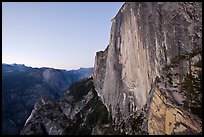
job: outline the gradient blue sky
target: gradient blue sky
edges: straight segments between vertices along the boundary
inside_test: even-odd
[[[109,43],[111,24],[111,20],[116,14],[123,3],[121,2],[52,2],[48,3],[44,2],[3,2],[2,7],[2,63],[12,64],[11,63],[23,64],[34,67],[51,67],[61,69],[77,69],[81,67],[93,67],[94,65],[95,55],[97,51],[104,50]]]

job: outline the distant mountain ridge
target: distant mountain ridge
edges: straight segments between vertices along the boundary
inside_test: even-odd
[[[13,64],[2,63],[2,71],[10,71],[12,70],[23,71],[31,69],[50,69],[48,68],[53,69],[64,71],[71,72],[76,72],[74,73],[81,71],[79,72],[84,72],[89,71],[93,69],[93,67],[87,67],[89,68],[83,67],[78,68],[80,69],[68,69],[70,70],[66,69],[58,69],[50,67],[38,67],[26,66],[25,64],[21,64],[11,63]]]
[[[25,71],[31,69],[32,67],[25,66],[24,64],[14,64],[16,63],[12,64],[8,64],[2,63],[2,69],[3,73],[4,71],[8,72],[15,71]]]
[[[41,97],[47,98],[49,100],[55,101],[67,91],[70,85],[79,80],[86,78],[93,76],[92,75],[93,68],[81,68],[78,70],[64,70],[42,67],[44,68],[36,68],[28,67],[23,64],[2,64],[2,106],[3,110],[2,121],[2,126],[3,134],[7,135],[10,134],[18,134],[22,128],[27,118],[30,114],[37,100]]]

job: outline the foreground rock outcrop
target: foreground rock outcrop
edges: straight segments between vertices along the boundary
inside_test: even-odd
[[[99,97],[98,97],[94,87],[92,78],[89,78],[76,83],[70,87],[69,91],[68,91],[62,96],[58,102],[54,103],[45,99],[39,99],[34,108],[31,114],[27,120],[21,132],[21,135],[44,135],[42,134],[49,135],[74,135],[87,134],[91,134],[93,128],[97,125],[103,125],[108,123],[108,112],[106,108]]]
[[[186,135],[197,134],[202,132],[202,121],[197,117],[185,110],[181,107],[177,105],[176,105],[174,101],[172,101],[173,97],[168,93],[173,92],[167,89],[162,89],[156,88],[154,92],[151,103],[149,107],[148,118],[147,116],[148,122],[148,133],[151,135],[166,135],[164,134],[171,135]]]
[[[114,125],[115,129],[119,131],[122,133],[129,135],[195,135],[202,134],[202,122],[200,118],[194,115],[193,114],[186,110],[175,102],[173,94],[174,91],[167,88],[163,88],[162,83],[154,83],[151,90],[149,94],[149,97],[146,103],[143,108],[133,113],[127,117],[122,119],[120,122]]]

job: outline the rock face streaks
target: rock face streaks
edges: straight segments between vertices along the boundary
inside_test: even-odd
[[[191,51],[195,46],[201,46],[202,38],[202,8],[201,3],[182,3],[154,2],[132,3],[127,2],[122,7],[114,19],[112,19],[112,25],[110,35],[110,42],[108,47],[103,51],[97,52],[95,59],[94,74],[93,73],[95,87],[99,95],[108,108],[112,110],[113,118],[120,113],[124,116],[126,116],[142,108],[146,103],[151,86],[156,76],[161,76],[163,72],[162,68],[167,64],[168,64],[173,57],[187,51]],[[187,63],[183,62],[181,65],[181,73],[187,73]]]

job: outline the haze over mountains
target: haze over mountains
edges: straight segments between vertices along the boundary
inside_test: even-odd
[[[19,132],[22,128],[27,118],[30,114],[32,109],[33,109],[34,105],[39,98],[46,98],[50,100],[55,101],[61,96],[62,96],[65,91],[67,91],[70,85],[79,80],[92,76],[93,68],[81,68],[78,70],[71,70],[69,71],[50,68],[36,68],[28,67],[24,65],[20,64],[2,64],[2,103],[3,112],[2,116],[3,120],[3,134],[19,134]]]

